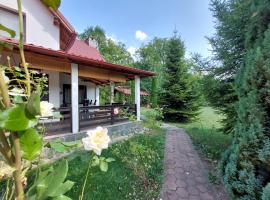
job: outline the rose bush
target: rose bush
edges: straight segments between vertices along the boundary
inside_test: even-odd
[[[21,0],[17,0],[19,21],[19,46],[20,60],[18,66],[11,64],[9,56],[7,59],[7,65],[0,64],[0,153],[4,159],[0,161],[0,178],[8,178],[12,181],[8,181],[6,191],[3,198],[6,199],[26,200],[24,199],[35,200],[44,200],[48,199],[57,200],[71,200],[64,194],[71,189],[74,183],[65,179],[68,171],[68,162],[64,159],[56,168],[52,167],[46,170],[39,167],[40,156],[44,146],[63,152],[78,145],[74,143],[57,142],[46,144],[43,142],[44,128],[40,128],[39,123],[40,118],[49,118],[53,116],[53,104],[46,101],[40,101],[43,88],[47,88],[47,76],[35,70],[29,70],[26,61],[24,53],[24,27]],[[81,194],[80,199],[83,199],[85,184],[87,180],[90,166],[99,166],[102,171],[107,171],[108,167],[108,163],[115,160],[110,158],[99,157],[103,149],[108,148],[110,140],[108,134],[108,130],[98,126],[97,129],[88,133],[88,137],[83,139],[83,144],[87,150],[92,150],[97,154],[89,164]],[[27,172],[33,168],[33,166],[37,166],[35,180],[32,185],[27,185]],[[59,0],[46,0],[44,3],[53,9],[57,9],[61,1]],[[16,35],[16,32],[1,24],[0,25],[0,31],[6,31],[13,39]],[[0,41],[0,58],[2,55],[2,49],[12,51],[13,47],[9,44]]]

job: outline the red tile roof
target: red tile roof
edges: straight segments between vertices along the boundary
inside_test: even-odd
[[[153,72],[139,69],[121,65],[109,63],[104,61],[105,60],[98,60],[84,56],[85,55],[77,55],[76,52],[72,53],[66,52],[62,50],[55,50],[48,48],[44,48],[44,47],[31,44],[24,44],[24,47],[25,51],[33,52],[39,54],[49,56],[53,59],[56,57],[62,58],[75,63],[98,68],[110,70],[125,74],[129,76],[140,76],[142,77],[155,76],[155,73]],[[0,37],[0,41],[13,45],[18,48],[18,42],[17,40],[4,37]]]
[[[74,54],[79,56],[87,58],[101,61],[105,61],[99,52],[95,47],[90,46],[83,41],[77,39],[76,38],[71,46],[66,52],[70,54]]]
[[[117,87],[115,87],[115,91],[118,92],[128,95],[131,95],[131,89],[129,87],[119,86]],[[143,90],[141,90],[140,93],[141,96],[149,96],[149,93]]]

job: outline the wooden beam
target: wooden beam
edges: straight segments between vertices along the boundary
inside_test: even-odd
[[[123,75],[119,73],[117,73],[112,71],[99,69],[86,66],[81,66],[80,64],[79,69],[79,76],[83,77],[96,79],[99,80],[103,80],[115,82],[126,82],[127,78]]]
[[[26,60],[29,64],[29,66],[30,68],[47,70],[52,71],[62,72],[71,73],[71,66],[69,62],[62,59],[54,58],[36,54],[28,53],[26,53]]]
[[[93,83],[97,85],[102,85],[106,84],[106,81],[96,80],[98,79],[87,78],[82,79],[87,82],[89,82]]]

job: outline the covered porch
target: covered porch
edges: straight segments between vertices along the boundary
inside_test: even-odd
[[[46,134],[50,135],[68,133],[77,133],[99,125],[110,125],[129,120],[129,115],[133,114],[136,116],[136,120],[140,121],[140,79],[155,75],[152,72],[124,66],[108,63],[102,60],[96,60],[59,50],[58,51],[37,46],[30,44],[24,44],[26,59],[30,68],[39,70],[48,75],[48,94],[45,98],[51,103],[53,103],[57,114],[61,114],[61,118],[44,119],[40,121],[40,125],[44,125]],[[124,83],[135,79],[135,101],[131,104],[113,104],[114,85],[118,83]],[[111,85],[111,102],[107,105],[100,105],[100,88],[105,85]],[[7,55],[12,57],[12,61],[14,65],[19,65],[19,55],[14,54],[15,49],[11,52],[6,52]],[[17,43],[12,40],[8,40],[9,43]],[[1,62],[5,62],[3,59]]]
[[[42,72],[47,74],[48,78],[48,87],[47,94],[42,99],[51,102],[55,107],[55,111],[56,117],[54,118],[40,120],[40,124],[44,126],[46,130],[46,135],[50,136],[53,135],[67,133],[75,133],[99,126],[113,125],[129,121],[131,115],[135,116],[138,121],[140,118],[137,111],[138,102],[126,103],[114,103],[114,85],[119,82],[100,79],[94,79],[87,77],[77,76],[73,77],[74,73],[66,73],[55,71],[42,70]],[[110,86],[109,102],[102,104],[100,102],[100,89],[108,85]],[[79,128],[76,130],[72,129],[75,126]],[[139,78],[136,78],[137,82],[141,82]],[[78,116],[75,119],[71,116]],[[72,109],[77,105],[77,109]],[[78,73],[79,71],[79,65],[78,67]],[[78,113],[76,112],[78,108]]]

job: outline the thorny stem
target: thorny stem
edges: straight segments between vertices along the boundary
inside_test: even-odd
[[[7,85],[4,79],[4,74],[1,68],[0,75],[0,87],[1,95],[3,99],[3,102],[6,107],[10,107],[11,103],[8,93],[8,90]]]
[[[15,167],[16,169],[14,173],[13,174],[15,181],[16,199],[17,200],[24,200],[24,191],[22,183],[22,179],[21,174],[22,174],[21,165],[21,160],[20,147],[20,143],[19,138],[17,134],[18,133],[12,133],[12,137],[15,149]]]
[[[90,158],[87,171],[84,182],[81,194],[79,197],[79,200],[83,200],[85,187],[87,182],[90,169],[92,161],[91,163],[91,159]]]
[[[8,164],[12,166],[14,162],[15,159],[12,153],[10,146],[4,133],[2,132],[0,132],[0,140],[2,144],[2,147],[0,144],[0,152],[2,153],[6,160],[7,160]]]
[[[18,7],[19,19],[19,30],[20,34],[19,41],[19,48],[21,60],[23,65],[26,76],[26,82],[27,92],[27,96],[30,97],[31,93],[31,86],[30,75],[27,64],[25,59],[24,50],[24,34],[23,19],[21,3],[21,0],[17,0]]]
[[[13,176],[14,176],[16,188],[16,199],[19,200],[23,200],[24,198],[24,193],[22,184],[21,173],[21,161],[20,148],[20,144],[19,139],[16,133],[11,133],[15,150],[15,163],[13,163],[16,169]],[[3,104],[4,103],[6,108],[10,107],[11,106],[11,102],[9,97],[8,92],[7,86],[4,80],[3,73],[0,73],[0,88],[3,100]],[[4,155],[8,162],[10,161],[9,156],[11,149],[9,145],[6,137],[3,132],[0,132],[2,144],[3,144],[5,148],[1,148],[1,153]]]
[[[19,200],[23,200],[24,198],[24,193],[22,184],[21,173],[21,161],[20,148],[20,144],[19,139],[16,133],[11,133],[15,150],[15,163],[11,164],[14,165],[16,170],[15,171],[13,176],[14,176],[16,188],[16,199]],[[4,80],[3,73],[0,73],[0,88],[3,100],[4,103],[7,108],[11,106],[10,98],[9,98],[7,86]],[[10,158],[14,156],[10,156],[11,150],[6,137],[3,132],[0,132],[2,144],[4,145],[4,148],[1,147],[1,152],[5,157],[8,162],[11,162]]]
[[[21,178],[22,170],[21,157],[20,146],[20,142],[17,133],[11,133],[12,141],[14,148],[15,159],[14,162],[14,166],[16,170],[14,171],[13,175],[15,182],[16,200],[24,200],[24,191],[22,183],[22,176]],[[26,79],[27,95],[29,97],[31,93],[31,87],[30,76],[25,58],[23,46],[24,38],[23,31],[24,33],[23,26],[23,18],[22,13],[21,0],[17,0],[19,17],[19,31],[20,29],[19,47],[20,55],[23,67],[26,75]],[[4,80],[4,76],[3,73],[0,73],[0,88],[3,100],[3,104],[4,103],[6,108],[10,107],[11,106],[11,102],[9,97],[8,90],[7,86]],[[4,145],[8,144],[6,140],[8,138],[4,137],[0,139],[5,141],[3,143]],[[4,149],[4,151],[9,151],[6,149]]]
[[[3,155],[9,164],[11,164],[13,159],[12,158],[12,154],[11,149],[8,143],[6,136],[5,137],[4,132],[0,131],[0,140],[3,146],[4,147],[0,147],[0,150]],[[7,85],[4,79],[4,72],[3,74],[1,69],[0,74],[0,88],[2,99],[3,102],[5,107],[9,107],[11,104],[10,98],[9,98]]]

